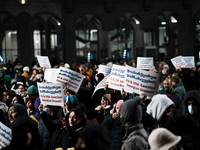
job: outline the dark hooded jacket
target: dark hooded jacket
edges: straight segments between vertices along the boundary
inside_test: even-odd
[[[12,132],[12,137],[13,135],[10,145],[7,147],[3,149],[5,150],[41,150],[41,148],[36,145],[39,143],[39,133],[37,127],[37,123],[27,116],[21,116],[23,117],[18,117],[14,122]],[[21,141],[21,139],[19,139],[19,134],[21,134],[21,132],[19,132],[19,131],[23,125],[29,125],[27,126],[31,127],[32,131],[32,136],[31,143],[28,145],[24,145]]]
[[[185,115],[178,118],[176,123],[175,130],[175,134],[180,135],[181,135],[182,139],[180,143],[180,144],[184,149],[185,150],[194,150],[200,149],[200,131],[199,127],[200,123],[200,109],[199,112],[195,115],[191,115],[188,111],[188,100],[191,98],[193,98],[197,100],[200,108],[200,92],[196,90],[191,90],[186,93],[185,100],[186,113],[187,112]]]

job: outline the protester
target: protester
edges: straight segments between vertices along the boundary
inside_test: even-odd
[[[64,129],[60,136],[59,140],[54,144],[55,149],[58,148],[63,148],[61,149],[65,150],[69,148],[73,148],[77,142],[78,137],[78,133],[86,123],[86,116],[80,108],[74,108],[70,110],[70,111],[66,117],[67,126],[65,131]]]
[[[177,146],[176,146],[181,140],[181,136],[177,136],[172,133],[166,129],[164,128],[159,128],[152,131],[152,132],[149,136],[148,141],[151,148],[151,150],[176,150],[177,148]]]
[[[133,99],[128,100],[122,104],[122,108],[120,112],[120,117],[122,125],[126,127],[126,132],[123,140],[123,144],[121,150],[148,150],[148,140],[147,142],[148,135],[144,128],[143,129],[143,124],[141,124],[142,116],[142,109],[141,107],[142,101],[140,97],[136,97]]]
[[[4,150],[43,150],[38,146],[39,142],[39,133],[38,131],[36,122],[32,120],[32,119],[27,116],[22,116],[20,117],[19,117],[14,121],[12,131],[12,139],[10,145],[3,149]]]

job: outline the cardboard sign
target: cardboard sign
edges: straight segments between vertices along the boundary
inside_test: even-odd
[[[71,90],[75,92],[79,92],[78,91],[82,82],[84,78],[84,75],[82,75],[79,73],[69,69],[63,68],[65,67],[60,67],[59,73],[58,74],[56,78],[56,81],[59,82],[66,84],[66,87]]]
[[[153,67],[153,57],[137,57],[137,68],[142,69],[152,69]]]
[[[114,64],[112,68],[111,75],[109,81],[109,83],[108,87],[112,89],[120,90],[120,91],[124,88],[125,76],[126,72],[126,68],[123,66],[118,65]]]
[[[63,106],[64,100],[63,85],[60,83],[41,83],[37,82],[38,89],[40,98],[42,104],[48,105],[59,106]]]
[[[45,69],[44,78],[47,82],[51,82],[55,83],[56,82],[56,78],[60,70],[55,68],[50,68],[52,69]]]
[[[133,93],[133,92],[139,94],[143,93],[144,94],[151,97],[155,94],[157,93],[159,78],[160,75],[156,73],[151,72],[138,69],[133,67],[127,66],[126,67],[125,84],[124,89],[126,92]]]
[[[111,68],[107,66],[103,65],[99,65],[98,75],[100,73],[104,74],[104,78],[105,77],[109,74],[110,74],[111,70]]]
[[[97,90],[102,89],[108,86],[110,75],[109,73],[109,75],[104,78],[104,79],[99,82],[94,91],[92,96],[93,98],[93,96]]]
[[[184,56],[182,57],[183,59],[186,64],[183,66],[181,67],[184,68],[191,68],[195,67],[195,61],[194,56]]]
[[[1,149],[8,146],[10,144],[12,137],[12,130],[6,126],[2,123],[0,121],[0,149]]]
[[[178,69],[180,67],[184,66],[186,64],[183,59],[182,56],[177,56],[179,57],[176,57],[172,59],[171,60],[171,61],[176,69]]]
[[[48,56],[37,56],[37,58],[38,62],[41,67],[50,68],[51,68],[51,66]]]

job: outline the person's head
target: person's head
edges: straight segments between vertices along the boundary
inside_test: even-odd
[[[185,96],[185,107],[187,108],[187,112],[191,115],[198,115],[200,111],[200,92],[197,90],[190,90],[192,91],[188,91]]]
[[[45,105],[44,104],[43,109],[49,116],[57,115],[58,111],[58,107],[56,106]]]
[[[136,69],[136,63],[134,62],[132,62],[132,67],[135,67]]]
[[[133,98],[135,99],[130,99],[126,101],[122,104],[122,107],[120,113],[120,119],[123,126],[128,127],[132,125],[134,125],[140,123],[142,118],[142,110],[141,106],[142,102],[142,100],[139,96],[137,97]]]
[[[102,97],[101,102],[101,106],[103,107],[107,107],[105,106],[111,105],[111,94],[104,94]]]
[[[64,67],[64,63],[62,61],[59,66],[62,67]]]
[[[118,100],[116,104],[116,112],[119,113],[120,113],[122,106],[122,104],[125,102],[122,100]]]
[[[74,108],[70,110],[68,119],[69,125],[70,127],[80,125],[78,124],[85,125],[86,123],[86,116],[83,111],[79,108]]]
[[[25,91],[25,89],[24,84],[23,86],[22,84],[18,86],[18,92],[20,93],[24,93]]]
[[[68,95],[70,96],[66,95],[65,94],[64,99],[66,104],[67,104],[69,112],[72,108],[78,107],[79,106],[79,102],[76,96],[74,95]]]
[[[24,99],[19,95],[15,95],[12,100],[11,103],[11,104],[15,104],[18,103],[24,105],[25,105]]]
[[[2,90],[1,93],[0,97],[0,101],[6,103],[8,94],[8,91],[6,90]]]
[[[8,111],[8,118],[11,124],[13,124],[13,123],[17,117],[23,116],[27,116],[27,112],[26,107],[18,103],[11,105]]]
[[[163,86],[165,91],[170,91],[171,90],[171,86],[172,84],[170,79],[165,79],[163,82]]]
[[[106,126],[102,125],[90,125],[85,127],[81,130],[80,130],[78,139],[76,144],[75,145],[75,149],[78,150],[107,150],[109,147],[111,143],[112,139],[112,135],[111,133]]]
[[[149,136],[148,139],[149,144],[152,150],[175,150],[176,145],[180,142],[181,138],[181,136],[177,136],[173,134],[173,133],[168,130],[164,128],[158,128],[154,130],[153,130]]]
[[[23,69],[24,72],[29,72],[30,70],[28,66],[25,66]]]
[[[38,95],[38,90],[36,86],[34,85],[32,85],[28,87],[27,91],[29,95],[29,96]]]
[[[172,111],[174,110],[175,106],[173,102],[167,95],[163,94],[157,94],[152,97],[152,100],[147,107],[147,112],[146,110],[147,114],[148,114],[158,122],[162,121],[160,120],[163,119],[164,119],[170,116],[171,116]]]
[[[79,73],[83,75],[86,73],[86,69],[84,65],[81,65],[79,68]]]
[[[37,69],[33,69],[32,72],[33,75],[39,74],[39,71]]]
[[[98,72],[95,76],[95,79],[98,84],[101,80],[105,79],[104,78],[104,75],[101,73],[98,74]]]
[[[29,117],[27,116],[21,116],[16,119],[13,124],[12,135],[13,137],[11,143],[13,143],[16,148],[22,147],[21,148],[29,146],[32,146],[38,142],[39,142],[39,132],[37,128],[37,123]]]
[[[171,80],[172,86],[176,85],[176,84],[180,83],[180,78],[177,76],[172,76]]]
[[[28,97],[30,98],[26,98],[26,107],[30,109],[30,110],[34,110],[34,108],[35,98],[33,97]]]
[[[167,74],[165,73],[169,70],[169,66],[167,64],[163,66],[162,70],[162,74]]]

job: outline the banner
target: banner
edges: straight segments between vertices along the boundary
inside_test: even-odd
[[[99,82],[94,91],[92,96],[93,98],[93,96],[97,90],[102,89],[108,86],[110,75],[109,73],[109,75],[104,78],[104,79]]]
[[[151,97],[157,93],[159,78],[160,75],[156,73],[151,72],[138,69],[133,67],[127,66],[126,67],[125,84],[124,89],[126,92],[133,93],[133,92],[139,94],[143,93],[144,94]]]
[[[52,69],[45,69],[44,78],[46,82],[51,82],[55,83],[56,82],[56,78],[60,70],[55,68],[50,68]]]
[[[6,126],[2,123],[0,121],[0,149],[1,149],[8,146],[10,144],[12,137],[12,130]]]
[[[64,100],[63,86],[62,83],[39,83],[37,82],[38,89],[41,103],[47,105],[59,106],[63,106]]]
[[[109,74],[110,74],[111,70],[111,68],[107,66],[103,65],[99,65],[99,69],[98,74],[100,73],[104,74],[104,78],[105,77]]]
[[[125,76],[126,71],[126,67],[114,64],[112,68],[112,70],[110,76],[109,83],[108,87],[112,89],[120,90],[120,91],[124,88]]]
[[[171,59],[171,61],[176,69],[178,69],[180,67],[184,66],[186,64],[183,59],[182,56],[178,56],[176,57]]]
[[[51,68],[51,66],[48,56],[37,56],[37,58],[38,62],[41,67],[50,68]]]
[[[137,68],[140,69],[152,69],[153,67],[153,57],[137,57]]]
[[[184,61],[186,64],[180,67],[185,68],[191,68],[195,67],[195,60],[194,56],[184,56],[182,57]]]
[[[62,67],[60,67],[59,73],[56,78],[56,81],[59,82],[66,84],[66,87],[71,90],[75,92],[79,92],[78,91],[82,82],[84,78],[84,75],[82,75],[79,73],[69,69]]]

